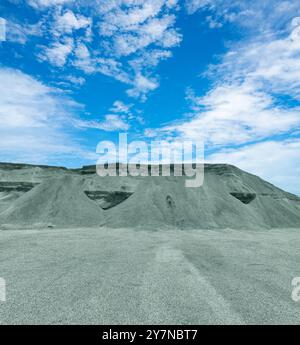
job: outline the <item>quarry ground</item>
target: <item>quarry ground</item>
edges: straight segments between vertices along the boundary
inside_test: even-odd
[[[285,229],[266,231],[241,231],[229,230],[217,231],[203,230],[185,231],[165,229],[159,231],[118,229],[74,229],[66,230],[51,229],[47,230],[0,231],[0,276],[6,280],[7,302],[0,302],[0,324],[223,324],[300,324],[300,304],[293,301],[291,297],[292,289],[291,282],[294,277],[300,276],[300,229]]]

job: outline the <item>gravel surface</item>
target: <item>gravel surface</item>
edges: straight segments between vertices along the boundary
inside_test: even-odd
[[[292,301],[292,279],[300,274],[300,229],[279,229],[268,231],[254,231],[169,230],[149,231],[142,230],[81,228],[62,230],[55,229],[41,230],[0,231],[0,276],[6,280],[7,290],[7,302],[0,302],[0,324],[300,324],[300,303]]]

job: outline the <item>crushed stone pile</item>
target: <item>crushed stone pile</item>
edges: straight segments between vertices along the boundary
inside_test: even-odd
[[[0,223],[3,227],[7,226],[24,227],[59,227],[63,228],[78,227],[89,227],[100,226],[103,222],[104,217],[103,210],[95,203],[86,196],[83,189],[84,180],[79,177],[67,176],[50,179],[42,183],[23,195],[12,203],[9,208],[0,214]]]
[[[75,171],[60,168],[16,166],[12,165],[2,167],[2,176],[0,173],[0,229],[17,228],[36,228],[53,227],[62,228],[81,227],[144,228],[160,229],[168,227],[199,229],[233,229],[300,228],[300,198],[282,190],[256,176],[230,165],[218,164],[205,164],[204,186],[189,189],[185,185],[186,177],[108,177],[102,178],[96,175],[93,168],[83,174],[81,170]],[[31,179],[31,174],[35,177],[37,168],[39,178]]]
[[[273,228],[280,227],[300,227],[300,198],[283,191],[255,176],[244,172],[232,166],[220,165],[207,165],[205,171],[205,180],[203,186],[198,188],[185,188],[185,178],[179,177],[149,177],[141,181],[134,194],[121,204],[115,207],[108,213],[107,226],[118,227],[142,227],[147,225],[158,228],[164,225],[181,228],[220,229],[228,228],[237,229]]]

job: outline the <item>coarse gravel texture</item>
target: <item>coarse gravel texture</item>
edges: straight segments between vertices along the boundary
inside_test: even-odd
[[[163,229],[143,230],[93,228],[57,229],[7,231],[0,232],[0,276],[7,281],[7,301],[0,304],[0,324],[176,324],[180,325],[197,324],[300,324],[300,304],[292,301],[292,279],[300,274],[300,229],[280,229],[264,231],[212,230],[187,230]]]

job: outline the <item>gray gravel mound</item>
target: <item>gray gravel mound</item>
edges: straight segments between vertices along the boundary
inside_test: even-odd
[[[132,228],[147,227],[159,229],[169,227],[183,229],[254,229],[300,227],[300,198],[282,190],[254,175],[249,174],[231,165],[215,164],[205,166],[205,177],[203,186],[198,188],[189,188],[185,186],[186,177],[109,177],[101,178],[92,171],[88,174],[81,174],[77,172],[55,168],[28,167],[11,170],[3,169],[0,178],[2,189],[0,196],[0,228],[32,228],[59,227],[64,228],[95,227],[104,226],[114,228],[119,227]],[[37,183],[41,183],[27,192],[22,190]]]
[[[60,227],[64,228],[86,226],[100,226],[103,222],[104,215],[102,209],[85,195],[82,187],[84,182],[83,178],[68,176],[50,179],[44,182],[22,196],[12,203],[10,207],[0,214],[0,224],[5,227]]]
[[[300,198],[283,191],[255,176],[244,172],[232,166],[216,165],[206,167],[205,180],[203,186],[198,188],[185,188],[185,178],[179,177],[148,177],[141,181],[134,194],[121,204],[115,207],[108,213],[107,226],[120,227],[141,227],[147,225],[158,228],[164,225],[173,226],[180,228],[219,229],[229,228],[240,229],[249,229],[283,227],[300,227]]]

